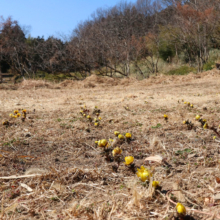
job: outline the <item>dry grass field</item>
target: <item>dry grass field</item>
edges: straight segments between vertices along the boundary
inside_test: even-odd
[[[220,73],[217,69],[197,75],[191,74],[184,76],[159,76],[140,81],[133,79],[122,79],[100,78],[92,76],[81,82],[65,81],[59,84],[54,84],[41,81],[28,80],[14,86],[4,84],[0,85],[0,118],[2,122],[9,120],[9,125],[0,124],[0,162],[1,166],[0,175],[0,219],[81,219],[107,220],[178,219],[220,219],[220,136],[218,137],[220,121]],[[92,118],[98,117],[92,113],[96,105],[101,112],[98,116],[102,118],[98,127],[80,113],[84,106]],[[148,181],[143,182],[136,176],[136,171],[143,164],[153,175]],[[22,109],[27,109],[27,118],[23,121],[19,118],[10,118],[9,114]],[[210,129],[203,129],[199,122],[195,120],[195,115],[200,115],[207,123],[217,129],[216,133]],[[132,134],[132,139],[128,141],[121,141],[114,135],[114,131],[118,131],[123,135],[128,132]],[[182,203],[186,208],[186,215],[182,216],[176,213],[176,202]],[[115,162],[111,152],[116,147],[120,147],[123,153],[117,158],[122,162]],[[94,142],[103,139],[109,140],[109,146],[106,151],[101,147],[97,146]],[[125,156],[134,156],[133,165],[125,165],[124,160]],[[189,130],[183,121],[188,119],[195,125]],[[159,181],[159,188],[152,187],[152,181]],[[183,102],[193,103],[193,109]],[[168,115],[168,121],[164,120],[164,114]],[[157,155],[158,161],[153,158],[145,159]]]

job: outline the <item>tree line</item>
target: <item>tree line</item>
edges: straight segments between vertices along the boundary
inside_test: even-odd
[[[99,8],[92,15],[90,19],[79,24],[73,31],[71,38],[67,40],[62,40],[52,36],[45,39],[42,37],[26,37],[24,31],[16,20],[12,20],[9,16],[5,21],[2,17],[0,24],[0,68],[2,72],[10,71],[21,76],[35,77],[38,71],[42,71],[53,74],[58,73],[63,73],[70,76],[72,72],[76,72],[80,74],[80,79],[85,77],[94,71],[100,75],[113,77],[117,75],[128,76],[131,74],[131,64],[142,75],[144,76],[143,63],[148,72],[156,74],[158,71],[158,61],[160,57],[163,61],[178,60],[181,54],[182,59],[190,65],[196,65],[198,72],[202,71],[204,64],[209,60],[209,52],[214,48],[219,48],[220,17],[220,0],[137,0],[136,3],[129,3],[124,1],[111,8],[105,9]],[[74,75],[77,80],[79,75]]]

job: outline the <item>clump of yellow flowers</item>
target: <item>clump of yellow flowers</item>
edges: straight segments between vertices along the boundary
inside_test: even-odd
[[[132,156],[128,156],[126,157],[125,158],[125,163],[124,161],[125,165],[131,165],[133,163],[134,159],[134,157]]]
[[[9,121],[7,120],[5,121],[3,121],[2,124],[6,126],[10,125],[9,124]]]
[[[184,207],[185,206],[180,203],[177,203],[176,208],[177,213],[181,215],[186,215],[186,208]]]
[[[21,112],[20,114],[19,110],[14,110],[14,114],[9,114],[9,117],[13,118],[17,118],[21,117]],[[26,113],[27,115],[26,110],[27,109],[23,109],[22,112],[22,120],[23,122],[26,118]]]
[[[14,114],[9,114],[9,117],[16,118],[20,117],[21,115],[18,110],[14,110]]]
[[[146,182],[145,181],[150,179],[151,176],[152,178],[152,173],[146,168],[143,166],[141,166],[139,170],[139,168],[137,168],[137,173],[136,173],[139,178],[140,178],[142,182]]]
[[[106,139],[103,139],[98,141],[98,146],[101,147],[105,147],[109,144],[108,143]]]

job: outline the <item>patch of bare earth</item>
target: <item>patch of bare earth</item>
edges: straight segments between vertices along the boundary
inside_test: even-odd
[[[220,87],[220,73],[217,69],[197,75],[193,74],[186,76],[159,76],[140,81],[133,79],[123,79],[99,78],[94,75],[81,82],[65,81],[59,84],[54,84],[42,81],[25,81],[15,87],[0,87],[0,117],[1,121],[9,120],[10,126],[0,125],[0,196],[1,202],[0,213],[1,219],[121,219],[181,219],[176,213],[174,205],[178,202],[184,204],[187,210],[187,215],[184,219],[220,219],[220,175],[219,136],[213,141],[214,132],[208,129],[204,130],[194,118],[198,114],[207,120],[208,124],[218,127],[220,123]],[[160,182],[161,189],[153,190],[150,182],[142,183],[138,177],[122,161],[116,173],[113,169],[116,165],[111,158],[107,160],[103,154],[103,150],[95,145],[96,140],[105,139],[115,139],[114,131],[118,130],[123,134],[127,132],[133,133],[131,143],[123,142],[111,145],[122,147],[122,156],[134,156],[135,169],[143,165],[153,172],[153,179]],[[86,104],[92,118],[97,117],[91,113],[96,105],[101,111],[101,118],[100,127],[96,127],[80,114],[80,108]],[[15,110],[27,109],[27,119],[23,122],[19,119],[13,119],[8,116]],[[144,161],[148,156],[160,155],[164,160],[159,164],[152,161]],[[194,127],[191,131],[181,122],[188,119],[194,123]],[[192,103],[194,108],[186,106],[182,100]],[[164,114],[168,115],[168,123],[163,118]]]

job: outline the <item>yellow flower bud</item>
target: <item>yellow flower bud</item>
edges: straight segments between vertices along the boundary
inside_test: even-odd
[[[119,131],[114,131],[115,136],[117,136],[121,133]]]
[[[132,135],[130,133],[126,133],[125,136],[127,139],[131,139]]]
[[[129,165],[133,163],[134,159],[134,157],[132,156],[129,156],[125,157],[125,163],[124,161],[125,165]]]
[[[209,128],[208,127],[208,124],[206,122],[203,127],[205,129]]]
[[[119,133],[118,138],[121,140],[125,139],[124,138],[124,136],[120,134]]]
[[[153,181],[152,184],[153,188],[154,186],[155,188],[159,186],[159,181]]]
[[[116,147],[112,152],[113,156],[118,155],[122,153],[122,149],[121,149],[118,147]]]
[[[198,115],[194,118],[197,120],[201,119],[200,118],[200,116]]]
[[[165,113],[164,115],[164,119],[167,120],[168,120],[168,117]]]
[[[184,215],[186,215],[186,210],[184,206],[180,203],[177,203],[176,207],[177,213]]]

